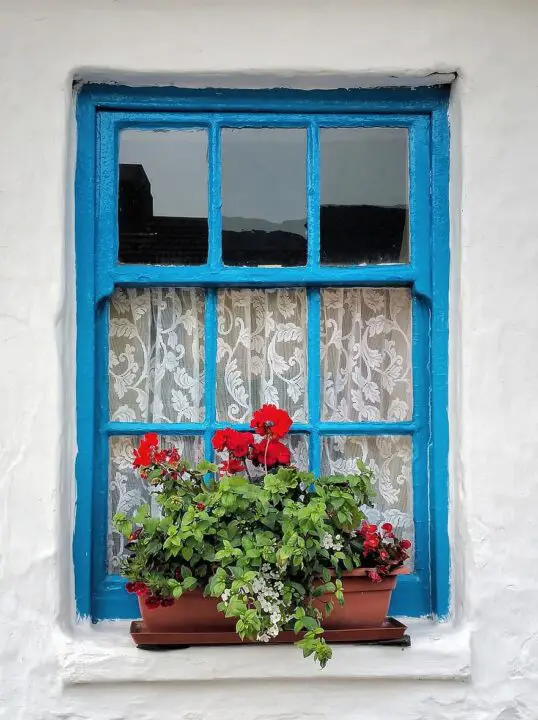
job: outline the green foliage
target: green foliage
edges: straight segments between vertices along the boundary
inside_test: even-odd
[[[293,467],[281,467],[259,480],[237,475],[215,479],[207,474],[217,471],[215,464],[204,461],[191,469],[184,463],[155,463],[143,472],[161,509],[161,518],[150,517],[148,506],[141,506],[131,519],[119,513],[114,516],[114,526],[128,538],[129,553],[123,565],[123,574],[131,581],[145,584],[150,594],[160,599],[177,598],[198,587],[206,594],[219,599],[219,610],[229,617],[236,618],[236,631],[241,638],[268,641],[284,629],[299,633],[297,644],[305,657],[312,656],[323,668],[333,653],[323,637],[323,616],[331,611],[335,602],[343,603],[341,572],[361,566],[361,555],[356,530],[364,518],[361,506],[370,502],[372,495],[371,472],[360,462],[354,475],[316,478]],[[332,595],[331,602],[315,601],[323,595]]]

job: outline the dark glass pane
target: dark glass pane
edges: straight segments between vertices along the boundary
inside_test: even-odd
[[[207,133],[201,130],[147,131],[125,130],[120,135],[119,170],[119,201],[118,214],[119,236],[119,261],[123,263],[198,265],[206,262],[208,250],[207,191]]]
[[[277,267],[302,265],[306,264],[306,131],[302,129],[288,129],[274,128],[248,129],[243,128],[222,130],[222,234],[224,263],[228,265]]]
[[[347,265],[409,262],[407,129],[401,128],[339,128],[322,130],[320,134],[321,192],[320,226],[321,234],[321,263],[327,265]]]

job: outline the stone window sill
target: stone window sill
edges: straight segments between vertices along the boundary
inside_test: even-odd
[[[311,660],[304,660],[297,649],[292,646],[240,646],[194,647],[173,651],[156,652],[140,650],[133,645],[128,633],[129,622],[102,623],[97,626],[78,625],[72,636],[62,635],[60,654],[60,673],[64,684],[140,682],[179,682],[231,680],[388,679],[467,680],[470,676],[470,634],[468,628],[421,619],[408,619],[407,623],[413,644],[408,648],[350,645],[334,645],[334,656],[325,669],[321,671]]]

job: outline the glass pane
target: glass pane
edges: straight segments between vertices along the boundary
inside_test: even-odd
[[[204,292],[196,288],[117,288],[111,298],[109,328],[109,403],[111,420],[126,422],[195,422],[204,420]]]
[[[301,289],[238,290],[227,289],[218,291],[217,309],[218,314],[217,361],[217,418],[221,421],[248,422],[253,412],[264,403],[272,403],[287,411],[296,423],[307,419],[307,410],[305,390],[306,378],[306,291]]]
[[[309,467],[309,441],[308,436],[303,434],[291,433],[281,441],[290,449],[291,459],[291,464],[295,466],[300,470],[308,471]],[[247,460],[249,473],[252,478],[262,477],[266,474],[263,466],[256,467]],[[215,453],[217,464],[227,459],[227,453]],[[261,439],[256,436],[256,440]]]
[[[321,372],[322,419],[332,421],[402,421],[412,419],[411,292],[405,288],[329,288],[321,290]]]
[[[138,446],[140,438],[135,436],[118,436],[110,438],[109,447],[110,458],[109,463],[109,483],[108,506],[109,510],[108,531],[108,552],[107,557],[108,573],[118,575],[121,559],[125,552],[125,538],[112,527],[111,520],[115,512],[122,512],[129,516],[143,503],[149,504],[154,514],[158,516],[158,507],[152,499],[147,483],[142,480],[138,472],[132,466],[134,448]],[[196,436],[189,437],[167,436],[160,436],[159,441],[161,446],[167,447],[176,446],[183,457],[193,463],[200,461],[203,457],[203,438]]]
[[[389,521],[393,526],[397,537],[412,540],[412,553],[414,548],[413,496],[412,475],[412,442],[410,436],[384,436],[372,437],[353,437],[335,436],[322,438],[322,474],[348,474],[356,472],[356,458],[361,459],[373,472],[374,489],[376,493],[373,503],[374,507],[362,507],[369,521],[378,525]]]
[[[222,217],[223,261],[228,265],[276,267],[302,265],[306,264],[306,131],[302,129],[263,128],[259,129],[223,129],[222,134]]]
[[[147,131],[125,130],[120,134],[119,165],[119,201],[118,214],[119,236],[119,261],[123,263],[198,265],[207,262],[208,244],[207,132],[202,130]]]
[[[407,129],[403,128],[345,128],[339,129],[324,129],[320,131],[321,197],[320,226],[321,234],[321,263],[329,265],[351,265],[375,263],[404,263],[409,261]]]

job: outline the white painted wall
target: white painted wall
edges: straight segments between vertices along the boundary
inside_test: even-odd
[[[538,104],[536,76],[538,4],[532,0],[301,0],[263,4],[244,0],[151,0],[3,0],[0,9],[0,204],[1,473],[0,486],[0,717],[12,720],[211,720],[274,719],[532,720],[538,717],[538,524],[537,364],[538,250],[538,155],[535,151]],[[405,652],[377,648],[341,649],[324,674],[307,671],[292,648],[198,650],[157,657],[131,649],[124,630],[72,628],[70,545],[74,451],[74,325],[72,195],[73,130],[71,84],[73,77],[200,86],[266,86],[341,87],[456,70],[459,75],[452,98],[453,163],[452,168],[451,501],[454,597],[453,622],[435,632],[423,625],[414,629],[415,647]]]

